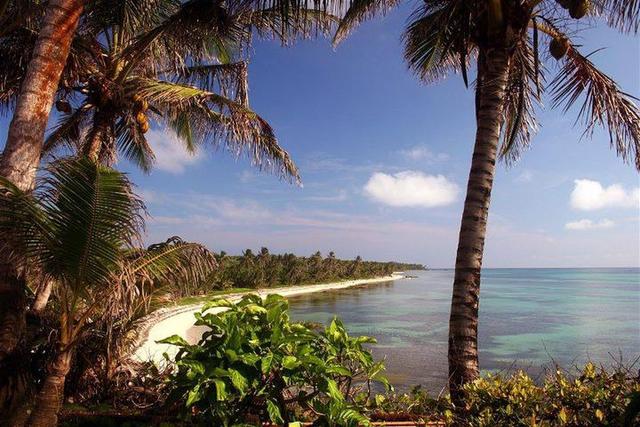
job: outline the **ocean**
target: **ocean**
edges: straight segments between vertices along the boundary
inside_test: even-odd
[[[590,361],[607,366],[620,362],[631,364],[640,356],[640,269],[636,268],[592,269],[484,269],[482,275],[479,322],[479,362],[483,372],[509,372],[522,368],[535,378],[556,364],[566,369]],[[336,315],[342,319],[351,334],[374,336],[379,342],[372,349],[376,357],[386,359],[388,379],[400,390],[419,384],[436,394],[447,384],[447,335],[453,270],[407,271],[418,278],[289,297],[292,319],[327,323]]]

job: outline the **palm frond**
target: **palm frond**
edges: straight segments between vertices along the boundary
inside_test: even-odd
[[[46,194],[42,201],[44,211],[51,224],[53,244],[48,244],[42,255],[44,268],[63,281],[76,292],[80,292],[87,287],[109,283],[120,259],[120,252],[124,246],[131,245],[139,238],[139,231],[143,225],[143,216],[144,204],[132,193],[132,186],[124,174],[84,158],[55,161],[49,168],[44,187]]]
[[[538,127],[534,109],[536,104],[541,103],[540,96],[545,79],[543,69],[537,61],[537,53],[531,41],[526,39],[520,41],[516,48],[510,64],[509,76],[507,84],[504,108],[504,113],[505,120],[502,133],[502,141],[499,152],[500,157],[508,164],[512,164],[519,159],[523,151],[529,147],[533,135],[537,131]]]
[[[121,153],[125,158],[140,168],[144,172],[148,173],[151,169],[155,161],[155,156],[143,133],[140,131],[139,127],[134,118],[128,114],[118,120],[115,128],[117,151]]]
[[[443,4],[435,9],[433,4],[426,3],[415,11],[411,17],[411,21],[403,37],[404,45],[404,55],[410,69],[416,73],[427,84],[443,78],[451,72],[460,69],[467,84],[466,72],[469,59],[476,47],[471,43],[469,36],[471,22],[463,1],[451,1]]]
[[[608,76],[596,68],[589,58],[591,55],[583,56],[578,50],[575,45],[571,45],[559,72],[550,85],[550,89],[553,94],[552,107],[558,107],[563,106],[565,113],[582,98],[578,113],[578,120],[582,120],[585,126],[584,134],[591,136],[597,124],[604,127],[608,132],[611,146],[615,148],[617,153],[626,162],[633,162],[640,171],[640,113],[633,97],[621,91],[618,85]]]
[[[123,275],[130,278],[155,282],[162,281],[176,281],[199,282],[207,279],[214,270],[217,264],[214,254],[200,244],[183,241],[180,237],[174,236],[167,241],[149,246],[146,250],[137,250],[126,259],[123,268]]]
[[[31,191],[22,191],[9,180],[4,177],[0,177],[0,250],[9,255],[12,261],[24,269],[27,265],[28,261],[41,256],[45,247],[50,243],[51,229],[44,212],[38,202],[37,194]]]
[[[363,22],[379,14],[384,14],[401,4],[399,0],[353,0],[350,4],[339,25],[333,38],[333,43],[335,47],[342,42],[355,28]]]
[[[208,64],[188,66],[178,70],[177,71],[176,83],[197,87],[208,92],[219,92],[224,98],[229,98],[245,106],[248,106],[248,74],[246,61],[224,64]]]
[[[50,131],[44,142],[43,149],[44,154],[50,154],[64,147],[74,150],[79,150],[82,138],[83,130],[91,116],[91,110],[86,104],[68,113],[61,113],[58,122]]]
[[[601,16],[610,26],[624,32],[632,32],[637,33],[640,28],[640,0],[593,0],[593,6],[597,14]]]
[[[257,167],[278,173],[282,177],[299,182],[298,170],[287,152],[280,147],[270,125],[256,113],[242,105],[217,94],[193,87],[151,79],[135,78],[129,82],[141,94],[170,121],[175,121],[181,114],[188,114],[191,131],[196,138],[214,145],[223,145],[236,155],[247,154]]]

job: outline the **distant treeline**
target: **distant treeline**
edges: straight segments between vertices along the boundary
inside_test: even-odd
[[[257,254],[248,248],[241,256],[231,256],[223,252],[216,255],[218,267],[213,280],[215,287],[230,287],[253,288],[285,286],[336,281],[341,280],[378,277],[388,275],[395,271],[416,270],[422,270],[426,269],[424,265],[393,262],[385,262],[365,261],[359,256],[352,260],[344,260],[336,258],[334,253],[330,251],[325,258],[319,251],[309,257],[302,257],[289,253],[281,255],[271,254],[267,248],[263,247]]]

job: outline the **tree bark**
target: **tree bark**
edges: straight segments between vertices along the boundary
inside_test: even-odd
[[[40,161],[45,130],[56,90],[69,53],[70,47],[84,4],[84,0],[51,0],[48,4],[42,27],[37,39],[32,57],[27,68],[20,95],[17,100],[13,118],[9,127],[7,141],[0,160],[0,175],[6,177],[22,190],[32,189],[35,181],[36,171]],[[2,253],[0,259],[0,361],[15,350],[24,331],[26,303],[24,291],[24,281],[7,258],[8,254]]]
[[[29,419],[28,427],[57,427],[58,415],[61,407],[64,394],[64,384],[71,365],[72,351],[67,347],[58,353],[55,359],[50,366],[48,375],[45,379],[35,401],[34,409]]]
[[[50,280],[43,280],[41,284],[38,287],[36,291],[34,302],[30,310],[35,314],[39,316],[43,313],[53,288],[53,281],[49,279]]]
[[[459,408],[463,402],[462,386],[478,377],[478,359],[477,336],[479,298],[482,261],[488,214],[497,158],[497,150],[503,119],[503,103],[509,68],[509,54],[507,48],[493,48],[481,50],[479,56],[478,81],[482,83],[476,88],[478,94],[476,111],[477,127],[475,144],[460,229],[453,288],[453,294],[450,314],[448,359],[449,363],[449,386],[452,399]]]

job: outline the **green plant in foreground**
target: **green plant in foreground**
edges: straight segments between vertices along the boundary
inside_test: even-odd
[[[375,361],[364,345],[376,342],[371,337],[350,337],[339,320],[335,319],[322,331],[316,331],[302,324],[290,321],[287,301],[279,295],[270,295],[263,301],[258,295],[246,295],[237,305],[225,299],[213,300],[205,305],[201,313],[196,314],[197,324],[208,328],[197,345],[190,345],[182,338],[174,335],[161,342],[180,346],[175,362],[175,370],[170,379],[173,389],[169,402],[185,401],[184,412],[188,419],[208,425],[221,425],[225,426],[266,421],[281,424],[301,419],[313,419],[318,426],[357,426],[370,424],[363,412],[371,393],[372,381],[391,388],[382,374],[384,367],[383,361]],[[213,309],[225,310],[214,314]]]

